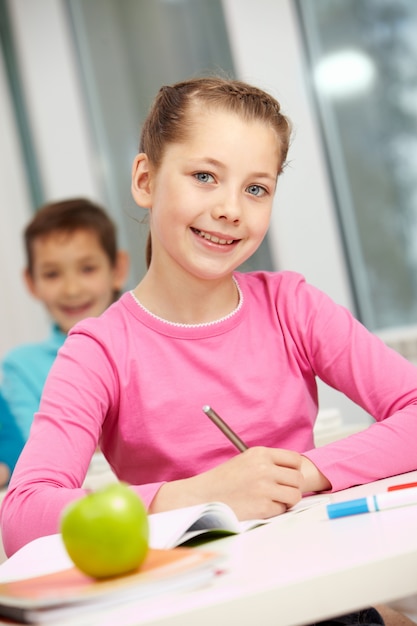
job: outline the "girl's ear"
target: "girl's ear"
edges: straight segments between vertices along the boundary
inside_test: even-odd
[[[147,208],[151,208],[152,206],[151,180],[152,174],[152,169],[147,156],[145,153],[139,153],[135,158],[132,169],[132,180],[131,187],[132,195],[135,201],[140,207]]]

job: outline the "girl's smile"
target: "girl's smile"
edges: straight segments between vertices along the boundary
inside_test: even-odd
[[[224,238],[224,235],[220,234],[208,233],[209,232],[199,230],[195,228],[191,227],[192,231],[201,238],[212,243],[221,245],[222,246],[229,246],[237,242],[240,241],[236,239]]]

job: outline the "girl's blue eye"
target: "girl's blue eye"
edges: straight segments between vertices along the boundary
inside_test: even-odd
[[[213,176],[210,174],[206,172],[201,172],[194,174],[195,178],[200,182],[205,183],[213,182],[214,180]]]
[[[265,188],[261,186],[257,185],[250,185],[247,189],[246,191],[250,194],[255,196],[260,197],[266,194],[267,192]]]

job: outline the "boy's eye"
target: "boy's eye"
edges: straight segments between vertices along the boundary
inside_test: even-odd
[[[259,197],[264,196],[267,192],[267,190],[263,187],[259,185],[251,185],[245,190],[250,194]]]
[[[213,182],[214,181],[214,177],[210,174],[206,172],[199,172],[195,174],[194,173],[194,177],[200,182],[205,183]]]
[[[84,266],[82,269],[83,273],[91,273],[95,271],[96,270],[96,266],[90,265],[88,266]]]
[[[45,272],[42,274],[42,278],[45,280],[52,280],[58,277],[59,273],[56,271],[48,271],[50,272]]]

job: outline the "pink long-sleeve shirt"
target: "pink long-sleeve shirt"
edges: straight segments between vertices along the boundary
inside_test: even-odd
[[[1,518],[4,546],[9,555],[33,538],[57,532],[63,505],[85,494],[81,487],[98,442],[117,476],[131,485],[148,505],[163,482],[192,476],[219,464],[238,452],[202,412],[202,405],[211,404],[249,446],[259,445],[297,450],[311,459],[336,490],[417,469],[417,369],[359,324],[347,310],[310,285],[298,273],[235,273],[241,294],[239,307],[229,316],[210,324],[186,325],[169,323],[145,311],[130,292],[125,294],[100,317],[81,322],[71,331],[57,358],[46,383],[39,412],[35,416],[30,437],[15,470],[2,509]],[[367,430],[314,450],[313,428],[318,411],[316,377],[339,389],[376,419]]]

